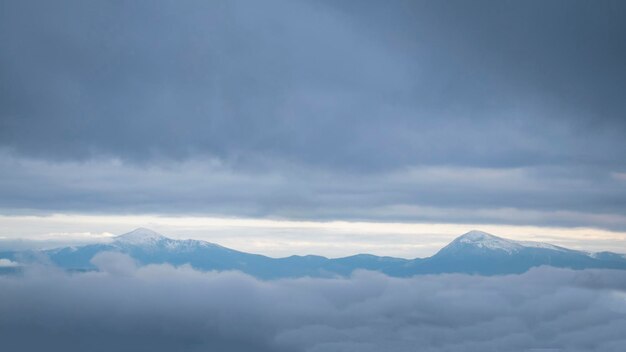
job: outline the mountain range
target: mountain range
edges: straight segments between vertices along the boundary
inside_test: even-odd
[[[458,237],[431,257],[426,258],[406,259],[363,254],[333,259],[315,255],[297,256],[278,258],[238,251],[205,241],[170,239],[146,228],[140,228],[117,237],[111,243],[69,247],[38,251],[12,251],[0,252],[0,258],[20,265],[9,268],[5,267],[3,272],[18,271],[21,266],[32,262],[46,262],[71,271],[97,270],[91,260],[97,253],[110,251],[128,254],[141,265],[167,263],[177,266],[187,264],[199,270],[210,271],[238,270],[262,279],[311,276],[316,277],[348,276],[355,270],[360,269],[378,271],[391,276],[402,277],[424,274],[457,273],[484,275],[518,274],[535,267],[544,265],[563,268],[580,269],[594,268],[617,269],[626,269],[626,256],[610,252],[589,253],[540,242],[526,242],[510,240],[479,231],[471,231]]]

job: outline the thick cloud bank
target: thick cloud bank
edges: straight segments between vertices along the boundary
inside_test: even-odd
[[[626,229],[626,88],[626,1],[577,1],[417,0],[377,1],[203,0],[169,1],[22,0],[0,2],[0,209],[5,213],[53,213],[209,215],[298,219],[367,220],[540,225]]]
[[[95,258],[94,263],[100,266],[101,272],[69,274],[41,269],[30,269],[22,276],[0,277],[0,338],[3,350],[38,351],[208,351],[469,351],[624,351],[626,345],[626,271],[575,271],[540,268],[521,275],[489,278],[458,275],[425,276],[408,279],[395,279],[371,272],[358,272],[349,279],[308,279],[261,281],[239,273],[202,273],[188,267],[150,266],[137,268],[131,259],[118,254],[104,253]]]

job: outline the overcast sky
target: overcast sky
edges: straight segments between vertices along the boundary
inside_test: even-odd
[[[330,220],[409,223],[480,224],[553,228],[594,228],[622,234],[626,231],[626,4],[622,1],[161,1],[24,1],[0,1],[0,205],[5,231],[11,232],[9,217],[52,214],[180,216],[321,221]],[[42,223],[30,222],[32,235],[53,232]],[[606,248],[626,248],[614,235]],[[75,232],[98,231],[86,224]]]

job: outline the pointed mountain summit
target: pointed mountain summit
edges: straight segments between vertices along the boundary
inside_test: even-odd
[[[490,250],[499,250],[511,253],[523,247],[521,243],[496,236],[490,234],[482,231],[473,230],[460,236],[441,250],[456,251],[471,248]]]
[[[482,231],[473,230],[458,237],[440,251],[440,253],[455,254],[470,251],[482,252],[495,251],[500,251],[509,254],[522,251],[529,248],[544,249],[555,251],[562,251],[579,252],[542,242],[522,241],[516,241],[496,236]]]
[[[508,242],[509,240],[493,235],[483,231],[477,230],[472,230],[456,238],[455,241],[458,241],[466,243],[479,243],[495,241],[503,241]]]
[[[158,242],[167,239],[166,237],[152,230],[145,228],[140,227],[130,232],[123,234],[119,236],[115,237],[115,241],[127,243],[138,244],[145,244]]]

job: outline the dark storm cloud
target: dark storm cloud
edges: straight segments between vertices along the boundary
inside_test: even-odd
[[[401,61],[349,25],[345,18],[316,6],[294,2],[272,1],[263,4],[256,2],[138,2],[130,4],[119,2],[77,2],[61,4],[11,3],[3,14],[3,40],[11,49],[3,51],[2,62],[6,85],[3,94],[3,143],[21,152],[52,157],[82,157],[102,153],[132,159],[143,159],[162,155],[177,158],[193,154],[217,155],[226,159],[253,156],[257,153],[316,160],[333,147],[319,141],[323,137],[334,144],[346,131],[338,130],[366,117],[352,109],[361,103],[409,87]]]
[[[56,158],[84,158],[100,153],[136,161],[162,156],[180,158],[199,154],[221,157],[231,162],[271,157],[336,167],[364,169],[420,164],[455,164],[493,166],[551,163],[623,164],[626,63],[624,4],[616,1],[582,2],[531,2],[397,1],[387,5],[379,2],[335,2],[249,1],[177,2],[5,1],[0,19],[2,92],[0,141],[3,145],[25,154]]]
[[[614,221],[560,220],[549,212],[538,218],[464,215],[466,209],[573,212],[611,217],[625,213],[626,97],[626,5],[617,1],[580,2],[576,1],[396,1],[384,4],[376,1],[271,1],[106,1],[3,1],[0,10],[0,154],[2,208],[59,211],[207,212],[234,215],[268,215],[319,218],[407,218],[420,220],[522,222],[615,227]],[[449,209],[437,216],[420,211],[404,215],[392,212],[408,205]],[[446,175],[414,176],[412,168],[444,167]],[[197,165],[174,174],[169,171],[187,163]],[[111,160],[122,160],[122,165],[110,165]],[[370,215],[358,206],[371,208]]]
[[[239,273],[201,273],[185,267],[155,266],[136,268],[130,258],[114,253],[104,253],[93,259],[103,272],[97,273],[69,274],[34,268],[23,277],[0,277],[0,333],[3,349],[26,351],[56,350],[73,351],[89,350],[94,351],[197,351],[211,349],[235,351],[414,351],[417,345],[423,351],[526,351],[539,350],[570,351],[622,351],[626,347],[623,332],[626,327],[626,277],[619,271],[575,271],[540,268],[521,275],[486,278],[458,275],[427,276],[404,279],[395,279],[371,272],[359,272],[349,279],[299,279],[262,282]]]

